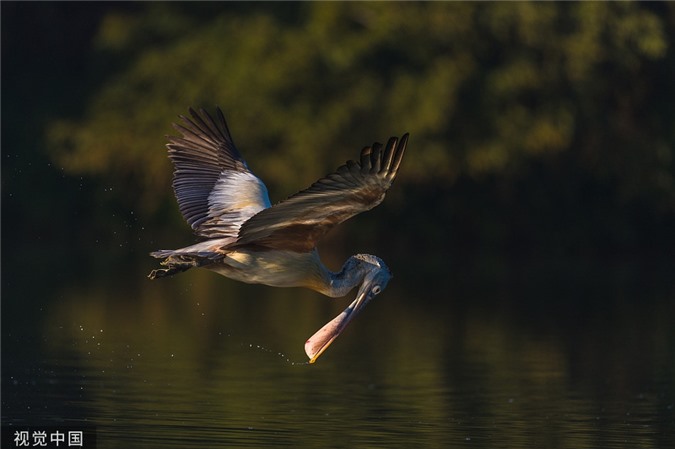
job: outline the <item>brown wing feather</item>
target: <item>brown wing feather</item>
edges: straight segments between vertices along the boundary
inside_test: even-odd
[[[376,143],[371,147],[364,148],[361,153],[360,162],[349,161],[334,172],[316,182],[310,187],[267,209],[262,210],[245,222],[240,229],[236,246],[249,245],[266,248],[288,250],[299,252],[311,251],[319,240],[331,229],[338,224],[361,212],[371,209],[381,202],[397,173],[407,144],[408,134],[404,134],[400,141],[395,137],[390,138],[383,151],[382,144]]]

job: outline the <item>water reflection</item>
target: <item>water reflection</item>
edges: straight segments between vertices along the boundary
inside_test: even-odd
[[[303,341],[349,301],[332,302],[312,292],[238,284],[206,272],[194,272],[161,282],[130,281],[121,286],[100,281],[67,283],[54,292],[43,310],[38,342],[29,339],[10,325],[11,361],[3,369],[3,423],[85,422],[97,425],[100,447],[250,447],[281,446],[310,447],[561,447],[662,447],[673,440],[674,424],[673,298],[665,281],[660,289],[638,289],[632,284],[618,290],[626,297],[611,302],[601,295],[616,295],[611,282],[576,283],[577,298],[562,286],[572,278],[535,284],[501,280],[500,276],[462,273],[441,287],[428,281],[422,297],[419,278],[401,276],[366,310],[314,366],[304,365]],[[639,291],[651,295],[639,302],[630,296]],[[135,279],[130,271],[117,279]],[[595,298],[599,304],[583,304]]]

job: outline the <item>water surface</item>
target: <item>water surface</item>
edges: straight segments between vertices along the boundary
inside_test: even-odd
[[[44,424],[96,427],[99,448],[231,447],[351,447],[650,448],[671,447],[675,439],[674,290],[666,272],[644,262],[604,263],[562,270],[540,261],[492,260],[449,269],[445,276],[423,277],[400,268],[389,286],[314,365],[304,364],[303,341],[350,302],[353,295],[334,302],[310,291],[239,284],[208,272],[191,272],[154,283],[145,279],[146,267],[128,266],[113,272],[94,269],[84,277],[72,276],[43,283],[31,282],[29,274],[12,273],[3,293],[4,308],[13,319],[3,321],[3,425],[15,427]],[[404,266],[394,259],[389,265]]]

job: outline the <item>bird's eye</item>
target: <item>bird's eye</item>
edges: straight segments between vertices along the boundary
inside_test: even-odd
[[[373,292],[372,293],[376,295],[380,293],[382,290],[380,286],[378,285],[374,286],[371,291]]]

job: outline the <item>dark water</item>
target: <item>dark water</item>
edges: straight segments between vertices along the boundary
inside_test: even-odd
[[[332,302],[310,291],[239,284],[208,272],[191,272],[153,283],[144,278],[149,264],[141,263],[112,272],[94,267],[77,274],[43,280],[28,273],[5,272],[3,302],[2,430],[39,425],[95,426],[99,448],[233,447],[341,447],[658,448],[675,447],[675,293],[667,265],[653,261],[574,261],[550,263],[540,260],[489,260],[441,269],[433,276],[423,276],[400,260],[388,260],[397,275],[387,288],[313,366],[305,364],[303,341],[342,309],[354,296]]]

